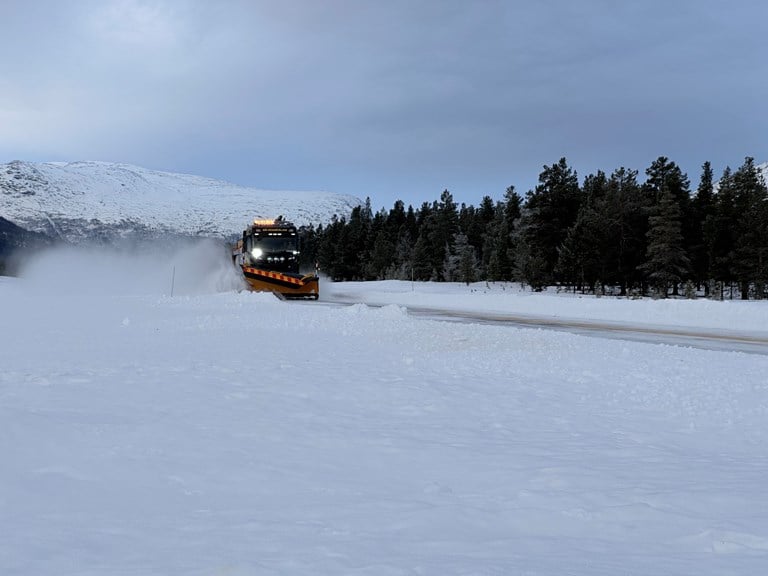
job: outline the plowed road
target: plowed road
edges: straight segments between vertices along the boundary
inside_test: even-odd
[[[739,352],[768,355],[768,338],[764,335],[722,330],[656,326],[606,322],[517,315],[510,314],[449,310],[407,306],[407,311],[411,316],[443,321],[476,323],[538,329],[558,330],[592,337],[691,347],[710,350]],[[323,302],[332,305],[352,305],[354,301],[337,299]],[[369,302],[369,306],[379,306]]]

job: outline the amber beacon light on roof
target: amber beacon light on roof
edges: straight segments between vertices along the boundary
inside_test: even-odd
[[[319,279],[316,270],[309,274],[300,274],[299,267],[300,244],[298,231],[295,225],[281,216],[273,220],[257,219],[243,231],[242,238],[234,245],[232,253],[234,263],[241,269],[249,288],[255,291],[263,291],[272,292],[282,298],[319,299]]]

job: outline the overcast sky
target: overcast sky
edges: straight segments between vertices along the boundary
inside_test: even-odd
[[[609,172],[622,165],[643,172],[661,154],[680,164],[696,186],[703,161],[711,160],[717,176],[727,164],[736,169],[748,154],[759,162],[768,161],[768,3],[761,0],[582,0],[224,0],[195,2],[182,0],[2,0],[0,44],[0,161],[98,160],[131,163],[154,169],[192,173],[265,188],[337,191],[371,198],[375,208],[390,207],[397,197],[416,207],[448,188],[457,201],[477,204],[484,194],[500,200],[509,184],[523,193],[535,185],[542,166],[565,156],[581,178],[599,169]]]

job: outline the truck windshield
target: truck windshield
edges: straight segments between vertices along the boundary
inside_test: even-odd
[[[271,237],[255,238],[254,246],[256,246],[267,252],[275,252],[294,251],[298,250],[298,238],[294,236],[292,237]]]

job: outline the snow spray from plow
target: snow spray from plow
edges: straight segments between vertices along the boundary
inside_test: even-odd
[[[140,296],[145,295],[167,295],[184,296],[216,293],[244,289],[245,285],[242,277],[232,268],[225,244],[209,239],[189,239],[174,241],[161,241],[135,246],[107,247],[59,247],[41,252],[23,263],[19,274],[30,290],[40,289],[50,295],[75,298],[80,297],[99,299],[100,295]]]

